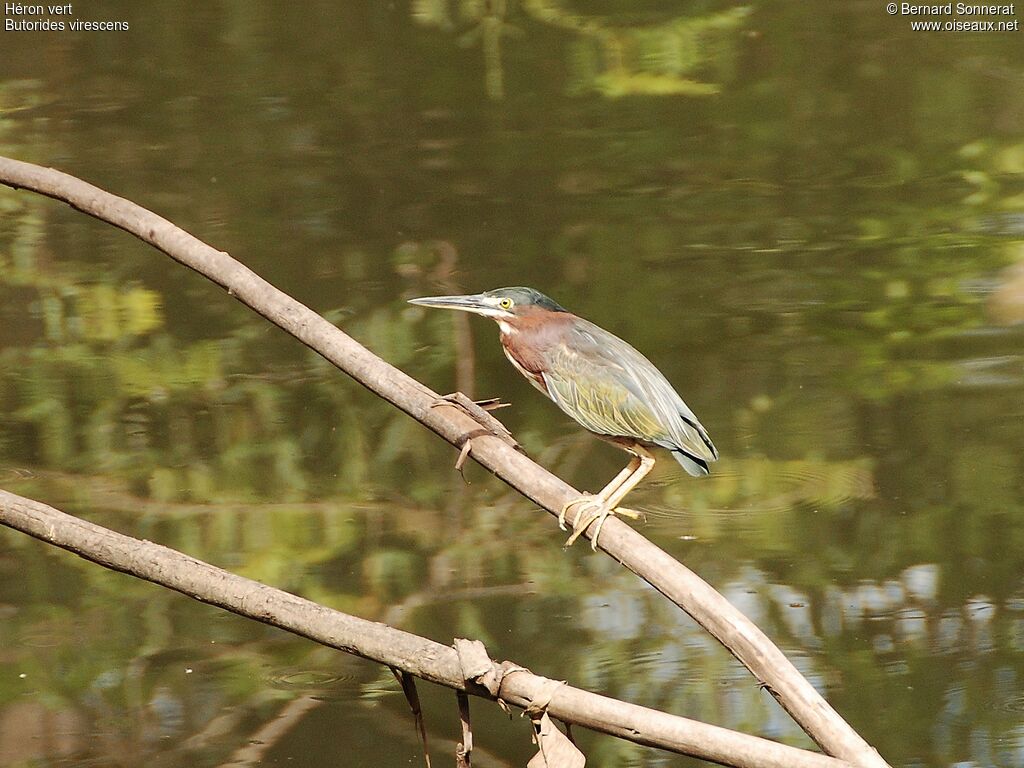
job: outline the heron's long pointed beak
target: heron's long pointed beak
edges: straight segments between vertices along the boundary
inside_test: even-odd
[[[459,295],[451,296],[423,297],[409,300],[409,303],[426,307],[461,310],[483,315],[494,314],[496,309],[492,303],[488,303],[482,295]]]

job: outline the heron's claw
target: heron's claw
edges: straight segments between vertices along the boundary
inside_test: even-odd
[[[567,530],[566,525],[566,516],[569,510],[573,507],[582,504],[587,504],[591,505],[596,503],[599,504],[597,497],[590,494],[584,494],[584,495],[565,504],[562,508],[557,519],[560,530],[564,531]],[[578,514],[576,519],[580,519]]]
[[[567,511],[574,506],[583,505],[572,522],[573,532],[567,540],[564,546],[569,547],[584,533],[593,522],[598,522],[591,540],[591,546],[593,550],[597,550],[598,539],[604,523],[608,516],[620,513],[635,519],[641,516],[637,511],[625,508],[609,508],[607,501],[598,496],[585,495],[566,504],[563,508],[558,518],[560,527],[565,531],[565,520]]]

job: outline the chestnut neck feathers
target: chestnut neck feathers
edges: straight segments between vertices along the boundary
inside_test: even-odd
[[[545,363],[551,348],[561,343],[565,334],[571,327],[575,316],[565,311],[554,312],[536,307],[528,307],[520,310],[516,317],[502,319],[499,323],[501,330],[500,339],[504,352],[513,365],[539,389],[547,395],[547,388],[543,381],[542,375],[546,368]]]

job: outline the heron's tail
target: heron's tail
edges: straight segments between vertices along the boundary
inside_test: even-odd
[[[672,450],[672,455],[682,466],[689,475],[696,477],[706,476],[710,474],[708,462],[700,458],[687,453],[681,450]]]

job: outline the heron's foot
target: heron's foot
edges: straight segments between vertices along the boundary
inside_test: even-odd
[[[566,530],[566,516],[569,510],[578,505],[586,505],[594,509],[602,509],[602,503],[600,497],[590,494],[585,494],[563,506],[557,518],[560,530]],[[635,520],[645,520],[645,514],[639,511],[624,507],[617,507],[608,513],[629,518]],[[581,518],[583,514],[583,509],[576,518]],[[566,545],[575,541],[575,536]],[[578,530],[578,525],[573,527]],[[587,523],[592,522],[593,517]]]
[[[568,509],[576,506],[580,507],[573,522],[573,532],[567,540],[564,546],[569,547],[597,520],[597,525],[591,538],[591,546],[593,550],[597,550],[599,536],[605,521],[609,515],[624,514],[629,517],[637,518],[641,515],[634,510],[621,508],[611,508],[605,500],[598,496],[591,496],[587,495],[573,501],[566,505],[560,516],[562,523]]]
[[[567,530],[566,525],[566,516],[569,510],[578,505],[600,505],[600,498],[591,494],[585,494],[567,503],[562,508],[557,519],[560,530],[564,531]],[[578,520],[580,515],[576,515]]]

